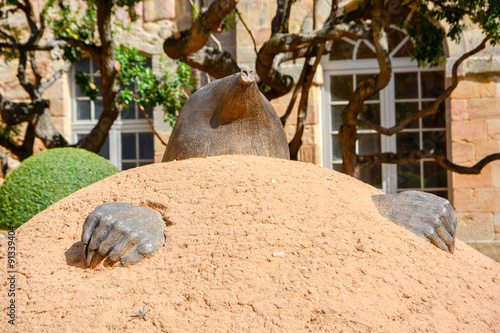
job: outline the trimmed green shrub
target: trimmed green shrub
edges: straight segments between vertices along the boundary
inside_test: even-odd
[[[43,210],[68,195],[80,189],[120,171],[107,160],[86,150],[74,148],[56,148],[44,151],[34,155],[23,161],[21,165],[8,174],[4,182],[0,187],[0,228],[5,229],[12,225],[18,227]]]

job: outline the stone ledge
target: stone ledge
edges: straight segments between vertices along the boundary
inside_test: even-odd
[[[497,261],[498,262],[500,262],[500,240],[496,241],[472,241],[466,242],[467,244],[479,252]]]

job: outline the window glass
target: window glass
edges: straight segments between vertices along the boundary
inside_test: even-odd
[[[90,100],[77,100],[76,103],[76,116],[77,120],[90,120],[91,118],[91,109]]]
[[[134,163],[128,163],[122,162],[122,170],[126,170],[137,167],[137,163],[133,162]]]
[[[410,39],[395,53],[394,57],[398,58],[405,57],[410,57],[414,50],[414,46]]]
[[[153,108],[148,107],[144,107],[146,113],[151,120],[153,117]],[[138,108],[138,118],[141,119],[146,119],[143,112]]]
[[[418,102],[402,102],[400,103],[395,103],[396,117],[396,124],[397,124],[404,119],[414,113],[418,112]],[[406,128],[418,128],[419,126],[419,120],[417,119],[406,125]]]
[[[421,186],[420,179],[421,181],[420,170],[420,165],[419,161],[414,163],[409,163],[401,164],[397,165],[397,172],[398,178],[397,182],[398,184],[398,188],[401,189],[420,188]]]
[[[89,57],[81,59],[79,62],[78,61],[75,65],[75,72],[82,71],[86,73],[90,73],[90,59]]]
[[[359,134],[358,137],[358,154],[361,155],[368,155],[372,154],[379,153],[381,152],[380,145],[380,134],[374,134]]]
[[[382,189],[382,174],[381,165],[372,165],[361,169],[359,179],[364,182],[369,184],[380,189],[381,187]]]
[[[354,47],[355,46],[350,43],[342,39],[338,39],[334,40],[331,47],[331,51],[329,56],[329,60],[339,60],[352,59],[353,55]]]
[[[446,132],[444,131],[430,131],[428,132],[423,132],[423,148],[429,150],[440,151],[444,153],[446,156]]]
[[[414,99],[418,98],[418,72],[411,72],[407,73],[395,73],[394,76],[395,95],[396,99]]]
[[[424,179],[425,187],[432,188],[443,187],[447,187],[447,171],[437,163],[433,161],[426,161],[423,163],[424,169]]]
[[[446,126],[446,121],[445,104],[444,102],[439,105],[438,110],[439,111],[435,114],[426,116],[427,117],[422,118],[422,123],[424,128],[445,128]],[[422,107],[425,108],[429,107],[434,103],[432,102],[422,102]]]
[[[121,119],[135,119],[135,114],[136,106],[135,102],[131,102],[128,108],[126,108],[124,107],[121,112]]]
[[[102,100],[98,99],[99,100],[94,101],[95,115],[95,119],[99,119],[101,116],[103,112],[103,105]]]
[[[419,133],[417,132],[403,132],[397,134],[397,153],[403,153],[412,151],[416,150],[420,150],[419,139]]]
[[[335,160],[342,160],[342,151],[341,146],[340,139],[338,135],[333,135],[332,138],[332,158]]]
[[[380,106],[377,102],[377,104],[367,104],[365,103],[360,113],[358,118],[361,120],[368,121],[377,125],[380,125]]]
[[[136,144],[136,134],[134,133],[122,133],[121,135],[122,157],[123,160],[133,160],[137,159]]]
[[[340,76],[331,76],[331,101],[349,101],[352,95],[353,91],[353,75],[342,75]]]
[[[406,36],[406,35],[397,29],[389,29],[388,36],[389,49],[389,53],[391,53],[402,41]]]
[[[340,128],[341,123],[342,125],[342,113],[346,106],[347,105],[334,105],[336,106],[331,106],[331,120],[332,128],[331,126],[332,131],[338,131]]]
[[[444,90],[444,71],[433,71],[429,72],[425,71],[426,72],[421,72],[422,92],[422,98],[435,98],[442,94]]]
[[[365,41],[361,41],[358,48],[357,55],[357,59],[366,59],[375,58],[376,56],[374,51],[367,45]]]
[[[153,133],[139,133],[139,159],[154,159],[154,140]]]

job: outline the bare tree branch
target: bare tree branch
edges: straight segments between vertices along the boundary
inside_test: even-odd
[[[63,37],[63,36],[58,38],[61,40],[74,47],[80,48],[82,50],[88,53],[94,58],[99,58],[101,55],[102,51],[102,47],[85,43],[85,42],[73,38],[67,37]]]
[[[278,54],[299,51],[304,48],[307,48],[313,45],[344,37],[349,37],[355,39],[368,37],[370,31],[365,27],[355,23],[345,23],[333,24],[333,20],[330,20],[324,27],[316,32],[308,34],[276,34],[269,39],[261,48],[258,54],[256,65],[256,70],[262,82],[270,87],[278,93],[273,96],[275,98],[287,94],[293,86],[294,82],[291,76],[282,74],[278,69],[281,62],[276,60]]]
[[[243,19],[239,10],[235,7],[234,9],[239,19],[242,23],[249,34],[252,40],[254,48],[254,49],[256,56],[258,52],[257,49],[256,42],[252,33]]]
[[[183,58],[182,61],[190,66],[201,70],[207,73],[217,79],[239,72],[240,68],[234,60],[229,52],[225,51],[222,52],[209,46],[204,46],[198,51]]]
[[[389,21],[384,19],[384,0],[371,0],[372,6],[372,19],[373,39],[376,50],[376,54],[380,72],[377,76],[363,81],[356,89],[347,106],[342,113],[342,124],[339,133],[342,147],[343,163],[343,167],[346,173],[358,177],[357,170],[356,149],[357,131],[356,127],[358,116],[361,111],[365,101],[379,91],[385,88],[391,79],[392,73],[392,66],[389,54],[389,49],[387,32]]]
[[[12,42],[13,44],[17,44],[17,42],[15,38],[11,35],[1,29],[0,30],[0,34],[1,34],[6,38]],[[4,44],[3,42],[1,45],[0,43],[0,47],[2,47],[2,44]],[[5,44],[8,45],[10,44]]]
[[[28,53],[30,61],[30,64],[35,77],[35,86],[38,87],[39,87],[40,84],[42,79],[40,73],[36,64],[35,56],[33,51],[32,51]]]
[[[434,160],[444,168],[453,172],[464,174],[479,174],[486,165],[496,160],[500,160],[500,153],[492,154],[483,158],[473,166],[469,167],[461,166],[453,163],[447,159],[443,152],[439,151],[428,150],[424,150],[412,151],[399,154],[393,153],[385,153],[363,156],[358,156],[358,168],[360,169],[367,166],[385,163],[392,164],[400,164],[419,161],[426,158],[430,158]]]
[[[65,73],[69,71],[71,67],[71,63],[67,60],[62,67],[48,79],[40,84],[39,89],[41,94],[54,83]]]
[[[357,126],[377,131],[379,133],[390,136],[401,131],[411,122],[417,119],[425,117],[437,113],[440,104],[446,100],[451,94],[458,84],[458,67],[468,58],[484,49],[487,42],[491,39],[492,35],[487,35],[477,47],[462,55],[454,64],[452,68],[452,74],[451,83],[449,87],[434,101],[432,105],[408,116],[403,119],[396,125],[390,128],[386,128],[367,121],[359,120],[355,121]]]
[[[182,61],[189,55],[198,51],[206,44],[211,32],[220,32],[220,25],[222,21],[236,6],[236,0],[217,0],[212,3],[206,12],[202,14],[200,18],[195,21],[189,30],[185,30],[166,39],[163,47],[166,54],[173,59],[179,59]]]
[[[277,0],[277,8],[275,16],[272,21],[272,36],[278,33],[289,33],[289,28],[288,24],[292,5],[294,1],[292,0]]]

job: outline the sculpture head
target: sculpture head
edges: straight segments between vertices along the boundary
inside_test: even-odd
[[[239,73],[214,81],[197,91],[186,103],[181,111],[168,143],[163,159],[163,162],[198,157],[235,154],[265,156],[286,159],[290,158],[288,145],[282,125],[274,109],[268,100],[260,93],[251,70],[245,69]]]

